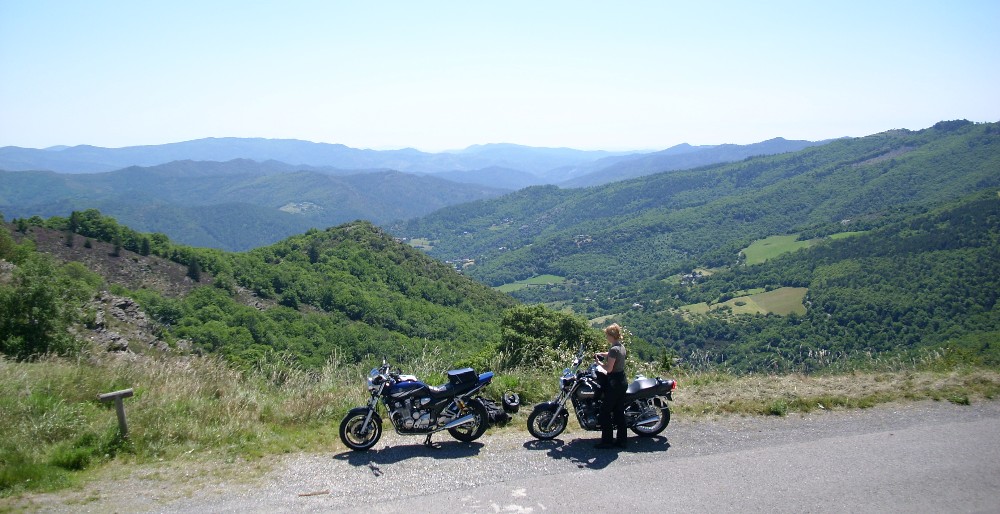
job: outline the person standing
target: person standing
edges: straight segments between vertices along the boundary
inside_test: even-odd
[[[605,388],[603,399],[599,413],[598,420],[602,428],[602,437],[596,448],[604,449],[614,447],[625,448],[627,443],[625,412],[625,396],[628,385],[625,373],[625,362],[627,353],[622,340],[622,328],[616,323],[605,328],[605,333],[609,346],[608,351],[595,353],[595,359],[606,374],[606,379],[602,381]],[[617,439],[613,437],[617,427]]]

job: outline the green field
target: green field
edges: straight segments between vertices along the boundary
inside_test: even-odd
[[[833,240],[841,239],[855,236],[867,233],[869,231],[854,231],[852,232],[844,232],[830,235],[829,238]]]
[[[413,238],[409,240],[409,244],[414,247],[421,250],[426,251],[431,251],[434,246],[430,240],[425,238]]]
[[[806,311],[803,301],[808,288],[784,287],[772,291],[762,292],[734,298],[722,303],[714,304],[710,306],[704,302],[682,306],[683,311],[694,314],[704,314],[727,307],[731,308],[733,314],[769,314],[786,315],[793,314],[804,315]]]
[[[798,241],[798,234],[786,235],[773,236],[763,239],[755,241],[748,247],[742,250],[743,255],[745,256],[747,265],[759,264],[764,262],[779,255],[812,246],[816,240]]]
[[[547,275],[540,275],[495,287],[496,290],[507,293],[513,292],[530,286],[546,285],[551,284],[556,284],[564,282],[567,278],[554,275],[545,274]]]

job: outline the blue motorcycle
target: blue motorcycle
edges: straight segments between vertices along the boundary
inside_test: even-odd
[[[366,381],[370,396],[367,406],[351,409],[341,423],[339,433],[344,444],[355,451],[366,451],[378,442],[382,434],[382,420],[378,413],[378,405],[380,398],[395,429],[400,435],[426,435],[425,445],[431,446],[431,434],[446,430],[456,439],[466,442],[474,441],[484,433],[488,425],[488,413],[486,407],[474,396],[492,381],[494,374],[490,372],[478,374],[471,368],[448,371],[448,383],[440,386],[429,386],[412,375],[401,374],[398,369],[393,371],[384,360],[382,366],[371,370]]]

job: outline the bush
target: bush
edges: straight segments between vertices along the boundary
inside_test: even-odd
[[[766,414],[770,415],[779,416],[786,416],[788,412],[788,403],[782,399],[778,399],[773,401],[768,405],[766,410]]]

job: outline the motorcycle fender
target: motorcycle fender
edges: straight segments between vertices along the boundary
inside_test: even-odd
[[[348,417],[356,413],[364,415],[367,415],[370,409],[367,407],[357,407],[352,409],[351,409],[345,417]]]
[[[555,402],[543,402],[534,406],[533,411],[538,411],[550,408],[553,409],[559,409],[559,404]],[[568,416],[569,412],[566,408],[562,408],[559,416]]]

